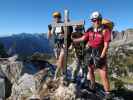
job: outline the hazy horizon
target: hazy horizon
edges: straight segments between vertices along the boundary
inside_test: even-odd
[[[19,33],[11,33],[7,34],[3,35],[5,34],[0,34],[0,37],[4,37],[9,36],[22,34],[24,33],[29,34],[47,34],[47,32],[33,32],[35,33],[29,32],[21,32]],[[116,30],[114,30],[120,32],[124,31],[128,29],[133,29],[133,28],[127,28],[120,31]]]

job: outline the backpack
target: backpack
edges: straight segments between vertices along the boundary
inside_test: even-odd
[[[114,26],[114,23],[111,21],[107,19],[102,19],[102,25],[106,27],[110,30],[112,31]]]

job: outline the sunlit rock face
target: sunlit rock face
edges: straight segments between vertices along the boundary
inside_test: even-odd
[[[115,30],[112,34],[113,41],[123,40],[127,40],[128,41],[133,39],[133,29],[127,29],[127,30],[120,32],[116,31]]]
[[[108,59],[109,57],[108,62],[110,63],[108,63],[110,68],[112,68],[111,71],[112,69],[112,74],[115,76],[126,76],[133,77],[133,73],[132,75],[133,71],[133,29],[128,29],[126,30],[119,33],[118,32],[114,39],[112,39],[109,50],[108,55]]]
[[[14,56],[9,58],[1,58],[0,63],[1,68],[0,71],[1,76],[5,77],[10,80],[12,84],[18,80],[20,78],[22,69],[23,67],[23,63],[19,61],[16,61],[17,57],[17,55]]]
[[[133,80],[132,82],[133,78],[133,29],[128,29],[126,30],[121,32],[117,34],[115,38],[113,39],[112,39],[109,50],[108,51],[108,64],[110,75],[114,78],[121,81],[121,84],[123,81],[123,86],[128,89],[131,90],[133,90]]]
[[[21,77],[20,78],[17,83],[14,83],[12,87],[12,91],[10,99],[17,100],[23,100],[23,98],[26,98],[27,99],[34,96],[35,97],[37,98],[38,95],[38,99],[40,97],[38,92],[39,92],[43,84],[44,80],[44,76],[48,75],[47,74],[47,69],[44,69],[40,71],[34,75],[31,75],[26,73]]]
[[[14,56],[9,58],[0,58],[0,78],[3,79],[4,79],[3,86],[2,86],[4,90],[3,89],[4,97],[6,97],[10,96],[11,92],[11,88],[12,84],[16,83],[19,78],[20,78],[22,69],[23,67],[23,63],[20,61],[16,61],[17,57],[17,55]]]

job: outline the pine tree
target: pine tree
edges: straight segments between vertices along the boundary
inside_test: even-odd
[[[4,46],[0,41],[0,57],[3,58],[4,58],[8,56],[5,50]]]

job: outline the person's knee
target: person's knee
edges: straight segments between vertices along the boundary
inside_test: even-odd
[[[88,70],[91,72],[94,72],[94,68],[92,64],[91,66],[88,66]]]
[[[61,50],[58,61],[59,66],[63,66],[62,63],[63,65],[64,57],[64,52],[62,51]]]
[[[59,60],[60,61],[62,61],[64,58],[64,53],[60,53]]]
[[[64,50],[61,50],[59,58],[61,59],[64,58],[65,52],[64,54]]]
[[[105,80],[109,77],[106,76],[108,76],[107,74],[107,70],[100,70],[100,73],[99,73],[102,79]]]

